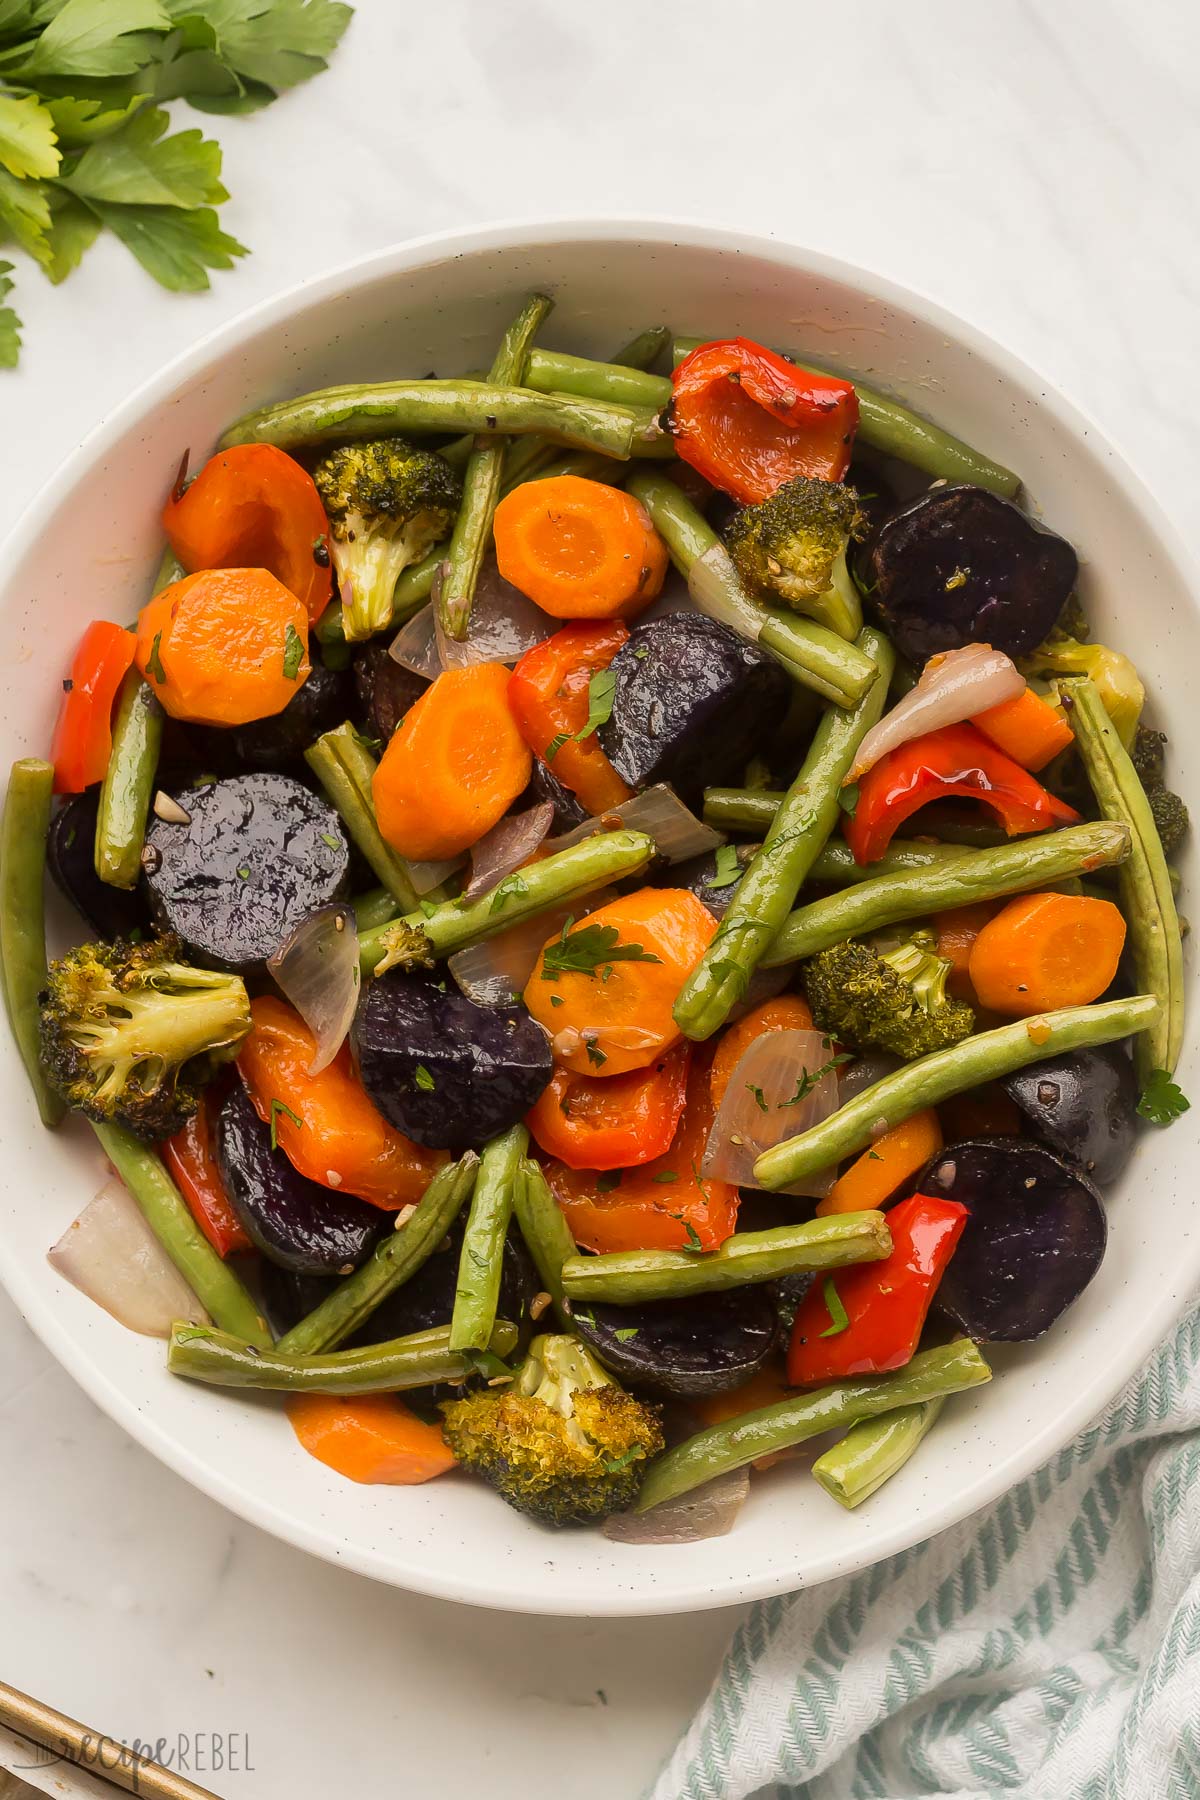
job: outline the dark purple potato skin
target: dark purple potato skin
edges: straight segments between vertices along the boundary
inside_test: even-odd
[[[932,489],[893,511],[875,531],[864,552],[861,565],[868,588],[868,606],[892,638],[898,651],[920,667],[930,655],[984,641],[1012,656],[1030,652],[1050,633],[1075,583],[1078,565],[1075,550],[1062,538],[1031,520],[1013,503],[975,485],[955,484]]]
[[[914,1191],[953,1200],[967,1206],[970,1216],[936,1294],[937,1309],[969,1335],[986,1342],[1025,1342],[1041,1337],[1082,1293],[1099,1269],[1106,1245],[1107,1225],[1099,1191],[1080,1170],[1042,1146],[1009,1138],[971,1139],[947,1147],[930,1160],[914,1183]]]
[[[386,746],[403,716],[431,685],[425,679],[396,662],[382,643],[368,643],[357,652],[353,666],[353,680],[359,716],[363,718],[369,734]]]
[[[612,715],[599,731],[601,747],[624,780],[636,789],[667,781],[690,806],[701,801],[704,786],[721,783],[739,774],[749,756],[775,733],[788,708],[789,680],[778,663],[716,621],[696,612],[677,612],[637,626],[610,666],[616,677]]]
[[[261,1121],[241,1083],[234,1086],[217,1116],[215,1129],[217,1156],[226,1191],[248,1234],[265,1257],[296,1274],[335,1276],[361,1263],[392,1223],[391,1215],[357,1198],[320,1185],[299,1174],[281,1149],[271,1149],[269,1128]]]
[[[157,924],[180,935],[193,959],[209,967],[240,972],[258,970],[306,915],[343,895],[347,884],[349,850],[337,813],[299,781],[277,772],[234,777],[177,792],[174,797],[191,818],[188,825],[152,819],[143,854],[144,878]]]
[[[264,1312],[276,1337],[281,1337],[321,1304],[337,1284],[338,1278],[298,1273],[264,1257],[259,1262],[259,1284]]]
[[[622,1383],[658,1397],[693,1399],[741,1386],[761,1367],[776,1346],[779,1316],[771,1289],[756,1285],[720,1293],[647,1303],[635,1307],[582,1303],[573,1312],[573,1323],[580,1338]],[[615,1333],[633,1328],[637,1336],[621,1340]]]
[[[452,1227],[446,1238],[409,1281],[389,1295],[349,1341],[353,1344],[375,1343],[448,1324],[452,1318],[463,1234],[460,1222]],[[528,1308],[539,1287],[533,1265],[513,1228],[505,1242],[497,1316],[521,1327],[527,1322]]]
[[[1059,1154],[1078,1164],[1102,1188],[1119,1176],[1131,1156],[1136,1138],[1137,1087],[1131,1060],[1119,1045],[1083,1049],[1027,1067],[1005,1079],[1003,1086],[1030,1122],[1037,1137]]]
[[[230,774],[260,771],[302,773],[304,752],[319,736],[341,724],[353,710],[354,683],[349,671],[334,671],[316,659],[309,676],[283,710],[273,716],[236,728],[191,727],[193,757],[202,768]]]
[[[555,807],[550,835],[561,834],[589,821],[592,816],[574,795],[560,783],[551,770],[540,758],[534,756],[530,781],[524,794],[513,805],[512,811],[521,812],[532,806],[549,801]]]
[[[110,940],[139,931],[146,934],[152,929],[149,910],[140,890],[124,891],[102,881],[94,869],[94,846],[100,789],[97,785],[67,800],[53,817],[47,837],[47,862],[50,873],[61,894],[101,938]]]
[[[417,1143],[457,1154],[481,1144],[520,1121],[549,1083],[553,1066],[549,1037],[522,1006],[483,1007],[452,990],[442,991],[433,980],[391,973],[369,983],[358,1005],[353,1030],[353,1050],[364,1088],[387,1120]],[[433,1086],[419,1086],[418,1069],[425,1070]]]

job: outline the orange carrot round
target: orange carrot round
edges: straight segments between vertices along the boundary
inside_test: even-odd
[[[349,1398],[314,1393],[289,1396],[286,1411],[298,1441],[309,1454],[347,1479],[366,1484],[409,1485],[421,1483],[450,1471],[456,1461],[444,1442],[441,1427],[421,1420],[392,1395],[367,1395]]]
[[[1024,1017],[1056,1008],[1084,1005],[1098,998],[1112,984],[1126,937],[1126,924],[1118,906],[1106,900],[1055,893],[1036,893],[1014,899],[979,931],[969,956],[969,978],[982,1006],[1003,1016]]]
[[[493,526],[499,572],[551,616],[564,619],[597,619],[633,616],[660,592],[668,564],[668,552],[641,503],[618,488],[575,476],[562,476],[520,484],[497,507]]]
[[[753,1042],[768,1032],[784,1030],[810,1030],[814,1027],[811,1011],[804,996],[788,993],[769,999],[753,1009],[723,1033],[717,1046],[711,1069],[711,1084],[714,1109],[719,1108],[738,1062]]]
[[[932,1108],[922,1110],[883,1134],[845,1170],[815,1209],[818,1216],[880,1208],[910,1176],[917,1172],[944,1144],[937,1113]]]
[[[162,590],[139,614],[135,661],[164,710],[176,719],[201,724],[235,727],[282,712],[312,671],[308,653],[308,616],[302,602],[266,569],[243,568],[204,571],[186,577]]]
[[[496,824],[528,783],[532,767],[532,754],[521,736],[508,702],[509,670],[500,663],[483,663],[443,672],[405,715],[389,742],[372,781],[377,824],[385,840],[403,856],[415,860],[440,860],[465,851]]]

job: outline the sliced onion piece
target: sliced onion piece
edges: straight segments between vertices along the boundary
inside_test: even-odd
[[[659,854],[672,864],[707,854],[725,842],[724,835],[701,821],[680,799],[669,784],[661,783],[653,786],[617,805],[601,819],[590,820],[546,842],[547,851],[552,853],[570,847],[602,829],[615,817],[627,828],[642,831],[653,837]]]
[[[434,861],[406,861],[405,866],[418,896],[423,896],[440,886],[465,865],[466,858],[462,854],[449,859]]]
[[[508,1005],[523,992],[544,946],[559,935],[568,918],[578,919],[616,897],[614,888],[602,889],[571,906],[550,909],[450,956],[447,966],[461,992],[481,1005]]]
[[[709,1135],[702,1166],[703,1175],[746,1187],[761,1188],[753,1173],[755,1160],[766,1151],[831,1117],[840,1104],[832,1049],[823,1034],[812,1029],[765,1032],[751,1043],[735,1067]],[[835,1168],[814,1173],[782,1191],[791,1194],[824,1196],[833,1184]]]
[[[62,1276],[127,1328],[144,1335],[167,1338],[174,1322],[207,1323],[206,1312],[160,1244],[129,1191],[118,1181],[110,1181],[104,1186],[48,1253],[48,1261]]]
[[[434,608],[427,604],[408,619],[389,646],[389,655],[403,667],[431,682],[442,670],[436,640]]]
[[[725,546],[718,540],[692,566],[688,578],[689,594],[696,608],[748,641],[757,643],[766,614],[747,593]]]
[[[347,905],[332,904],[321,908],[305,917],[268,961],[267,968],[290,1003],[297,1009],[317,1042],[308,1073],[317,1075],[333,1061],[347,1036],[359,996],[359,944],[355,915]]]
[[[623,1543],[655,1545],[694,1542],[728,1535],[748,1495],[750,1485],[749,1470],[742,1468],[723,1473],[685,1495],[663,1502],[643,1513],[628,1512],[611,1516],[602,1526],[603,1535],[610,1540]]]
[[[431,680],[445,669],[460,668],[483,662],[514,663],[528,650],[552,635],[560,626],[517,589],[500,576],[493,556],[486,558],[476,588],[467,638],[461,642],[447,638],[440,628],[434,603],[422,608],[402,628],[390,646],[390,654],[405,667]]]
[[[471,851],[471,876],[464,891],[466,899],[475,899],[487,893],[508,875],[523,866],[541,845],[553,821],[554,804],[546,800],[519,814],[504,817],[474,845]]]
[[[916,737],[975,717],[978,713],[1021,695],[1027,682],[1008,656],[986,644],[971,644],[930,657],[915,687],[865,735],[843,785],[856,781],[887,754]]]

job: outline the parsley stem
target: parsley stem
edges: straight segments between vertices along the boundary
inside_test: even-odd
[[[495,1323],[500,1291],[505,1242],[513,1207],[513,1190],[518,1168],[528,1145],[528,1131],[518,1123],[483,1147],[460,1255],[449,1342],[453,1351],[480,1350],[487,1348]]]
[[[371,784],[378,764],[349,721],[319,737],[305,752],[305,760],[338,813],[352,839],[386,889],[404,910],[416,909],[419,900],[406,862],[383,838],[375,818]]]
[[[451,1327],[441,1325],[384,1342],[333,1353],[301,1354],[251,1348],[233,1335],[210,1328],[176,1324],[168,1346],[167,1367],[174,1374],[221,1386],[293,1392],[311,1392],[350,1395],[396,1392],[441,1382],[463,1382],[472,1372],[472,1356],[450,1349]],[[502,1358],[510,1354],[519,1340],[516,1325],[498,1321],[483,1347]]]

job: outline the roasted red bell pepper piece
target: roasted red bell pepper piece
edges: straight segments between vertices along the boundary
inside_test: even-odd
[[[589,684],[593,675],[607,668],[630,635],[621,621],[570,624],[525,653],[518,661],[509,682],[508,701],[524,741],[593,815],[598,816],[631,797],[631,791],[604,755],[594,731],[578,742],[575,735],[585,728],[589,715]]]
[[[210,1102],[206,1096],[195,1113],[180,1132],[159,1146],[163,1160],[197,1223],[214,1249],[223,1258],[234,1252],[251,1250],[252,1243],[228,1197],[216,1157]]]
[[[859,1264],[830,1276],[837,1298],[831,1309],[826,1293],[826,1281],[816,1279],[796,1312],[788,1359],[788,1381],[796,1386],[894,1370],[908,1362],[916,1348],[932,1299],[968,1218],[968,1209],[959,1203],[918,1193],[886,1213],[894,1247],[888,1257],[876,1262]],[[843,1310],[848,1322],[838,1331]]]
[[[540,1150],[575,1170],[605,1171],[628,1168],[651,1161],[671,1148],[683,1112],[691,1048],[684,1042],[650,1065],[600,1080],[560,1067],[525,1120]]]
[[[314,622],[330,600],[332,579],[326,514],[312,478],[298,462],[276,446],[249,443],[214,455],[186,488],[176,486],[163,511],[163,524],[172,549],[187,573],[228,568],[266,568],[298,598]]]
[[[679,455],[714,485],[746,505],[762,501],[788,480],[799,475],[840,482],[848,468],[860,411],[853,384],[834,376],[804,371],[769,349],[741,337],[702,344],[681,362],[674,373],[671,423]]]
[[[61,794],[77,794],[104,777],[110,756],[112,711],[117,692],[135,656],[136,635],[109,621],[96,621],[88,626],[74,657],[52,743],[51,757],[54,767],[54,792]]]
[[[949,725],[906,743],[882,758],[861,778],[854,815],[845,819],[843,829],[858,864],[865,866],[882,856],[896,831],[912,814],[931,802],[956,797],[976,800],[988,809],[1009,836],[1046,830],[1078,821],[1080,814],[1046,790],[1031,774],[991,743],[970,723]]]

